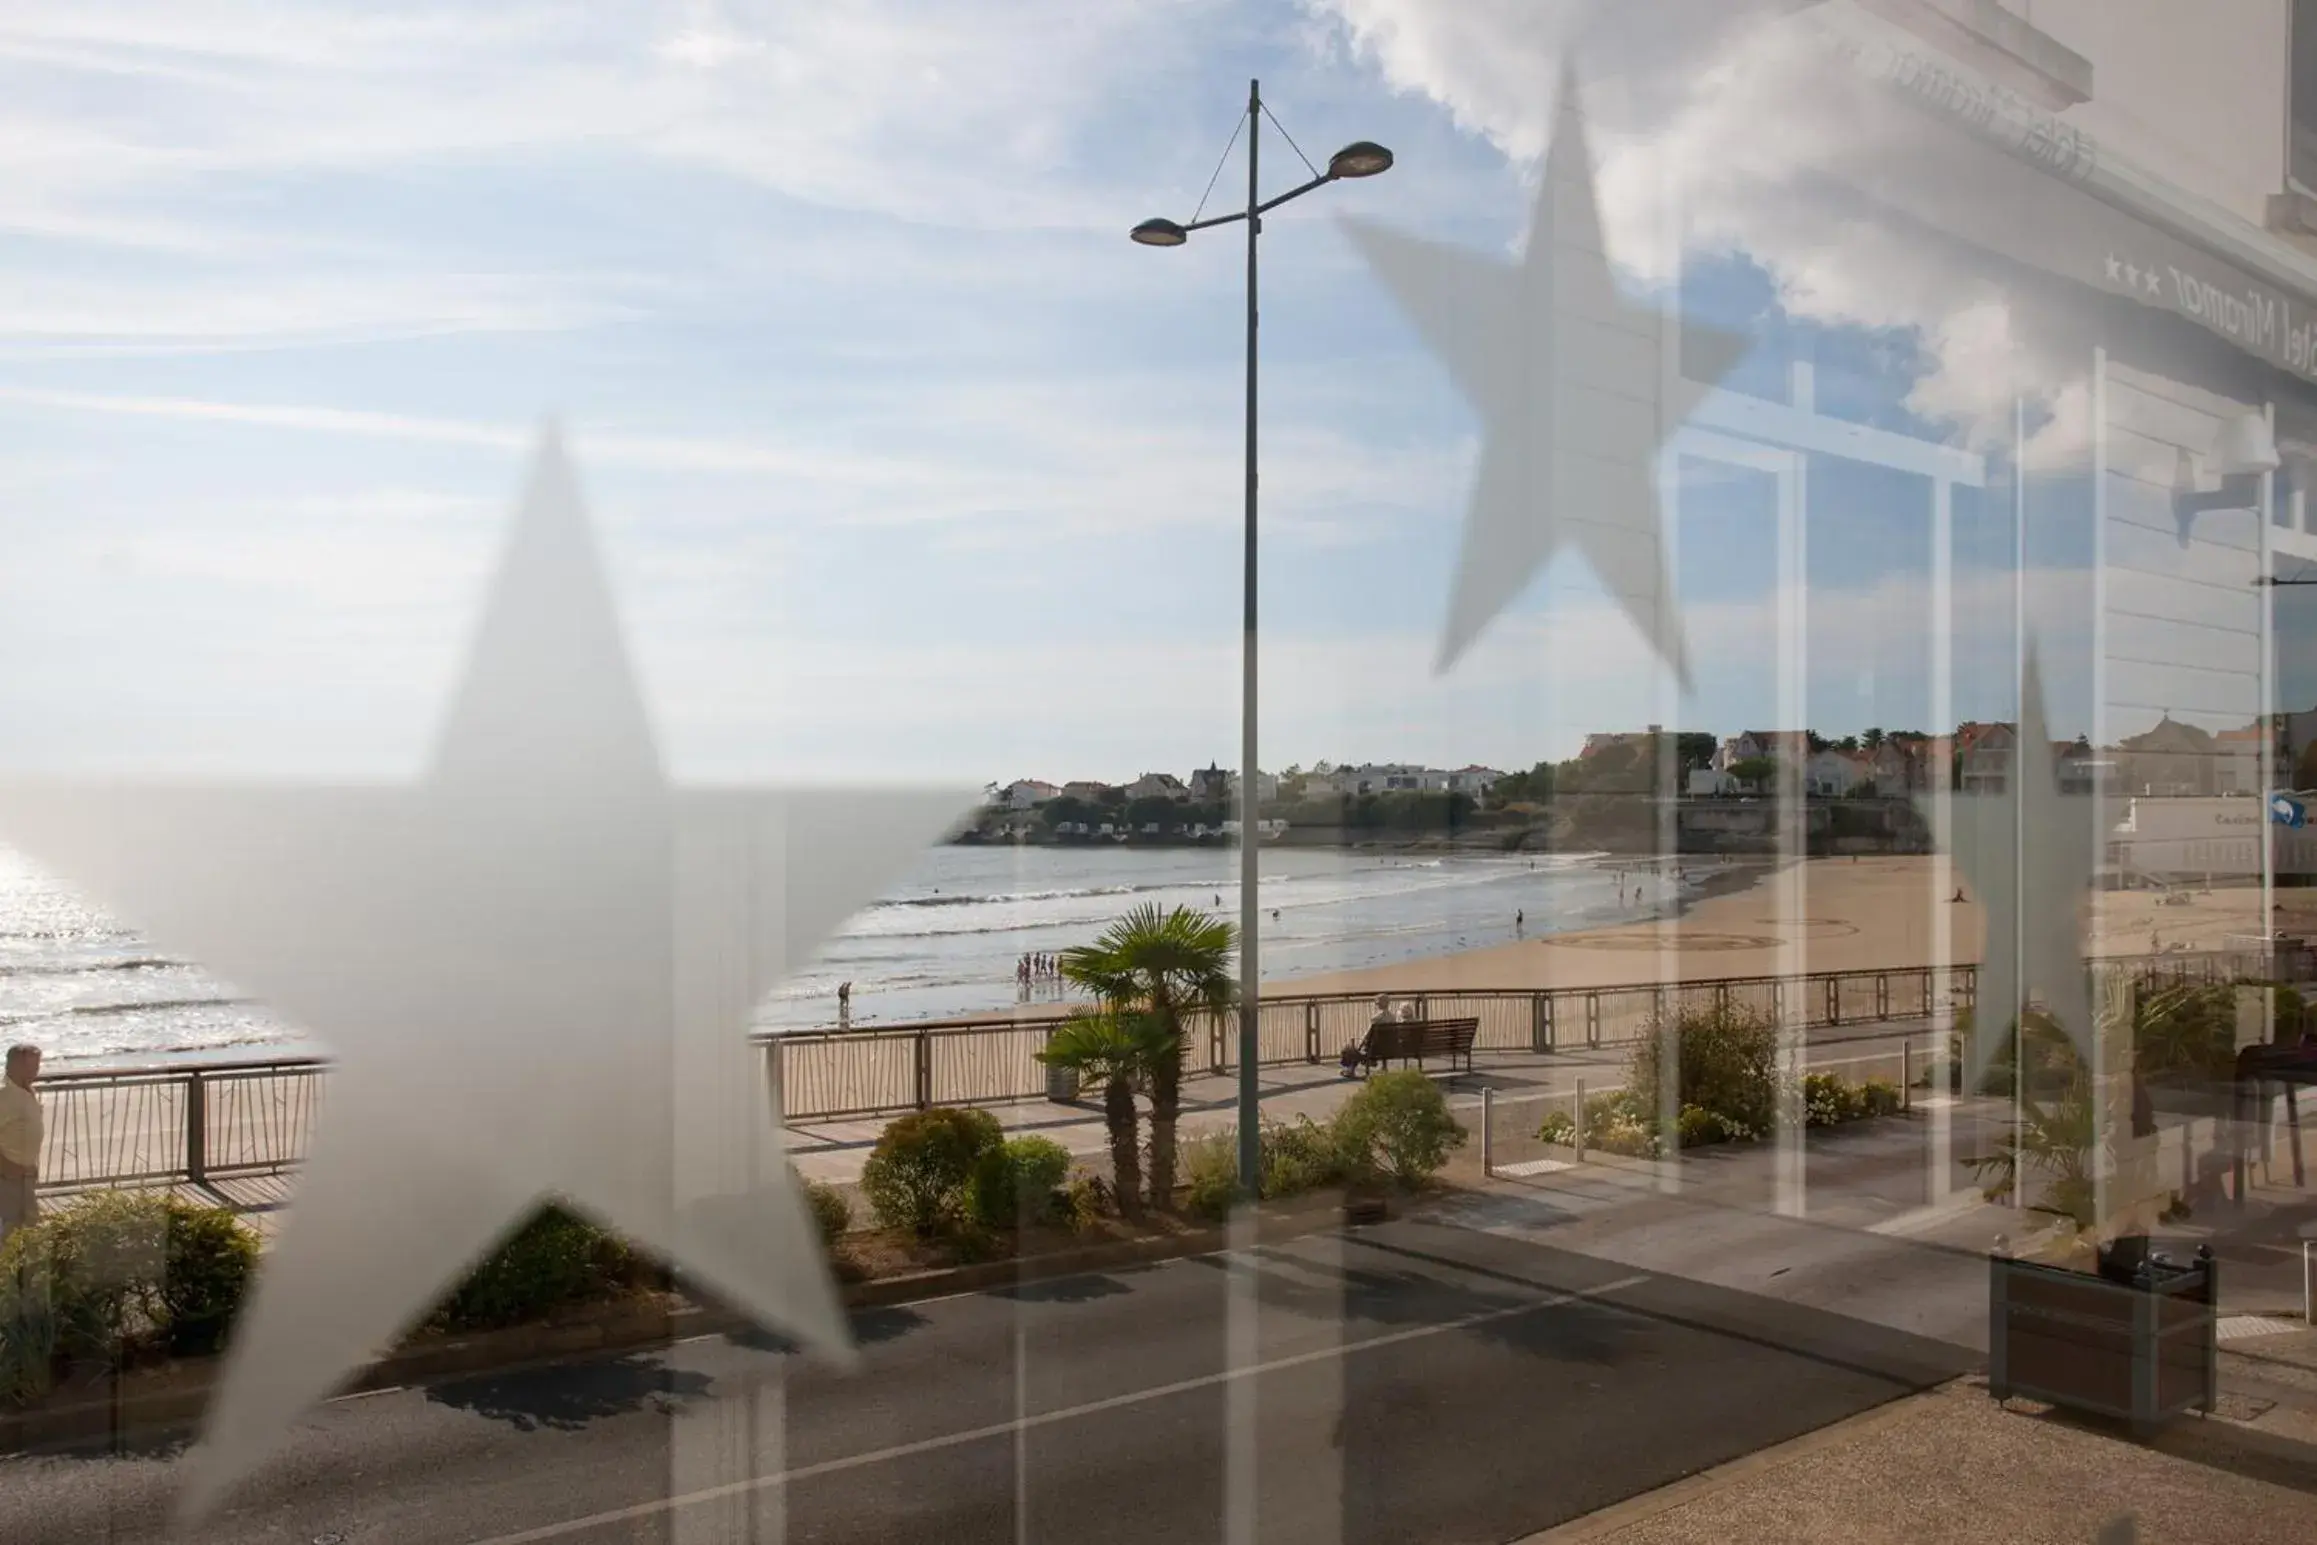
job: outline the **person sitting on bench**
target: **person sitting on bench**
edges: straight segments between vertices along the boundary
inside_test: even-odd
[[[1349,1079],[1359,1076],[1363,1060],[1363,1049],[1361,1043],[1347,1043],[1339,1055],[1339,1071],[1342,1078]],[[1378,994],[1375,1000],[1375,1012],[1371,1019],[1370,1029],[1395,1022],[1388,994]]]

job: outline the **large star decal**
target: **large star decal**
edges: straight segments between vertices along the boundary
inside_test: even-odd
[[[848,1327],[782,1143],[775,1092],[745,1030],[754,1003],[972,806],[971,792],[693,791],[668,787],[570,469],[552,434],[543,446],[429,775],[408,788],[145,787],[0,784],[0,822],[11,841],[102,902],[316,1035],[338,1058],[295,1198],[240,1324],[183,1500],[197,1517],[274,1448],[290,1422],[413,1324],[501,1236],[555,1196],[667,1259],[722,1298],[824,1350],[849,1355]]]
[[[2011,1042],[2013,1018],[2031,1001],[2039,1002],[2076,1044],[2088,1069],[2098,1066],[2080,910],[2095,876],[2102,845],[2097,797],[2059,793],[2056,757],[2048,734],[2040,667],[2030,651],[2011,777],[2002,795],[1951,795],[1952,814],[1942,818],[1939,800],[1919,795],[1916,802],[1961,867],[1983,910],[1986,932],[1974,1001],[1973,1032],[1965,1049],[1965,1089],[1976,1089],[1992,1060]]]
[[[1686,658],[1663,554],[1656,474],[1660,445],[1744,353],[1745,340],[1694,326],[1687,331],[1687,365],[1704,372],[1703,382],[1663,371],[1659,343],[1671,321],[1657,304],[1628,302],[1618,292],[1602,232],[1592,163],[1574,71],[1563,67],[1556,122],[1523,262],[1509,264],[1350,218],[1345,226],[1483,421],[1485,440],[1437,663],[1446,671],[1565,544],[1579,550],[1626,613],[1687,683]]]

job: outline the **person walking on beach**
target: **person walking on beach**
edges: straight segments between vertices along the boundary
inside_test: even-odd
[[[44,1133],[42,1106],[32,1089],[40,1073],[42,1054],[36,1045],[20,1044],[7,1049],[4,1076],[0,1076],[0,1240],[38,1220],[36,1186]]]
[[[849,1026],[852,988],[852,982],[848,980],[839,984],[837,995],[838,1012],[840,1027]]]
[[[1525,910],[1516,909],[1515,925],[1516,929],[1516,937],[1522,934],[1525,928]]]

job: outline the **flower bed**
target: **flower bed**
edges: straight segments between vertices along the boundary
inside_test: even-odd
[[[1794,1090],[1778,1070],[1777,1026],[1768,1016],[1735,1004],[1685,1010],[1672,1023],[1678,1048],[1674,1122],[1669,1132],[1662,1119],[1661,1028],[1652,1027],[1635,1046],[1625,1086],[1588,1098],[1583,1113],[1583,1139],[1586,1147],[1629,1157],[1657,1159],[1683,1149],[1760,1140],[1774,1131],[1779,1109],[1791,1094],[1809,1127],[1833,1127],[1898,1112],[1905,1095],[1895,1082],[1877,1078],[1854,1084],[1833,1073],[1809,1073]],[[1545,1115],[1537,1134],[1544,1142],[1574,1146],[1579,1132],[1576,1112],[1556,1110]]]

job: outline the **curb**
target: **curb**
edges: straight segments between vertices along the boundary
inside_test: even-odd
[[[346,1399],[464,1375],[509,1372],[593,1353],[639,1351],[750,1327],[755,1321],[735,1309],[668,1294],[582,1307],[561,1318],[404,1346],[356,1374],[330,1398]],[[133,1430],[187,1425],[200,1418],[215,1385],[218,1361],[204,1357],[134,1370],[109,1382],[103,1393],[0,1414],[0,1454],[123,1437]],[[1234,1247],[1229,1226],[1216,1225],[1158,1237],[1104,1242],[1027,1257],[974,1263],[840,1285],[840,1300],[848,1310],[893,1306],[985,1291],[1012,1285],[1217,1253]],[[1258,1213],[1254,1243],[1275,1243],[1343,1225],[1346,1216],[1339,1202]]]

